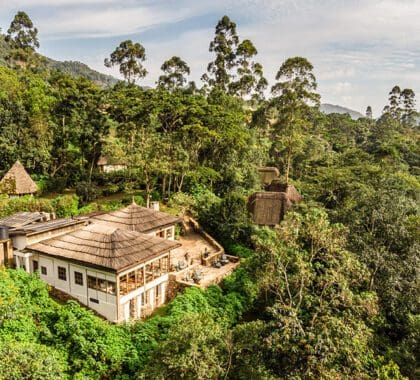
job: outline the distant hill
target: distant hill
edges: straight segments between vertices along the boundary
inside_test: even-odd
[[[97,71],[90,68],[90,67],[83,63],[75,61],[57,61],[47,57],[41,55],[45,60],[45,66],[50,69],[54,69],[62,71],[70,75],[77,77],[83,77],[92,81],[101,87],[105,87],[114,84],[118,81],[115,77],[101,73]],[[9,45],[5,42],[4,35],[0,35],[0,65],[6,65],[6,61],[5,58],[8,54],[10,50]]]
[[[346,108],[338,105],[334,105],[325,103],[326,104],[321,104],[321,108],[320,106],[321,111],[327,114],[335,113],[344,114],[348,113],[352,118],[356,120],[362,117],[364,117],[364,115],[357,111]]]
[[[47,63],[47,67],[51,69],[55,69],[76,77],[83,77],[92,81],[99,85],[99,86],[104,87],[114,84],[118,81],[115,77],[101,73],[97,71],[92,69],[85,64],[77,61],[56,61],[52,59],[46,57]]]

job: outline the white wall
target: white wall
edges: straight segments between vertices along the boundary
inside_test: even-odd
[[[42,280],[77,299],[78,301],[99,313],[107,319],[114,322],[118,320],[117,313],[117,296],[93,289],[88,288],[87,283],[87,277],[88,275],[114,282],[116,282],[116,277],[114,274],[98,270],[93,270],[87,267],[44,255],[36,255],[32,256],[32,260],[38,260],[39,270],[39,275]],[[58,278],[58,266],[66,268],[66,281],[62,280]],[[75,276],[74,272],[78,272],[82,273],[83,279],[83,285],[79,285],[75,283]],[[42,274],[42,267],[47,268],[47,275]],[[31,272],[34,266],[31,265]]]

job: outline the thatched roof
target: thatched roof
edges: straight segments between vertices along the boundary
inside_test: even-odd
[[[279,177],[280,174],[278,169],[275,167],[270,167],[262,166],[264,167],[259,167],[257,168],[260,178],[260,180],[263,185],[267,185],[271,183],[274,179]]]
[[[4,218],[0,219],[0,225],[9,227],[10,228],[18,228],[37,222],[44,220],[45,214],[38,212],[19,212]]]
[[[9,170],[5,175],[0,182],[0,192],[6,193],[10,195],[15,195],[34,194],[38,190],[35,182],[31,178],[23,166],[18,160]]]
[[[303,197],[301,196],[293,185],[282,183],[280,179],[275,179],[271,182],[272,183],[265,188],[269,192],[279,192],[286,193],[289,199],[292,203],[297,203],[303,200]]]
[[[99,166],[110,165],[126,165],[126,161],[125,163],[123,160],[111,157],[101,156],[100,156],[97,162],[98,167]]]
[[[106,165],[108,161],[106,157],[105,156],[101,156],[98,160],[97,165],[99,166]]]
[[[252,216],[253,222],[259,225],[276,226],[284,217],[285,212],[291,208],[291,203],[286,194],[282,192],[257,192],[250,196],[248,203],[248,209]]]
[[[105,223],[112,226],[139,232],[149,232],[164,227],[173,225],[180,222],[180,218],[166,213],[147,208],[141,207],[134,203],[122,209],[99,215],[93,216],[91,219],[96,222]]]
[[[99,224],[93,223],[74,232],[51,239],[40,242],[27,247],[29,250],[57,257],[79,262],[89,266],[99,267],[109,269],[113,271],[118,272],[154,258],[180,246],[181,244],[177,242],[147,235],[141,233]]]

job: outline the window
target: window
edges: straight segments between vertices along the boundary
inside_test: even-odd
[[[172,239],[173,237],[172,228],[170,228],[166,230],[166,238],[168,239]]]
[[[66,268],[58,266],[58,279],[65,281],[66,281]]]
[[[153,269],[153,276],[155,279],[161,276],[161,271],[160,264],[159,260],[157,260],[152,263]]]
[[[159,285],[154,288],[155,290],[155,304],[158,305],[160,304],[160,287]]]
[[[38,271],[39,267],[38,266],[38,262],[37,260],[33,260],[33,272],[34,272]]]
[[[147,264],[145,269],[146,273],[146,283],[151,282],[153,279],[153,265],[149,263],[150,264]]]
[[[98,279],[98,290],[103,291],[101,292],[106,292],[107,288],[107,281],[103,279]]]
[[[41,274],[43,275],[47,275],[47,268],[45,266],[41,266]]]
[[[162,275],[168,273],[169,271],[169,256],[167,256],[160,259],[160,266]]]
[[[136,270],[136,280],[137,286],[142,286],[144,283],[144,277],[143,272],[144,268],[143,267],[141,268]]]
[[[75,284],[82,286],[83,286],[83,274],[79,272],[76,272],[75,270],[74,274],[74,278]]]
[[[89,288],[94,289],[96,290],[97,288],[96,279],[97,281],[96,277],[91,276],[87,276],[88,289]]]
[[[107,284],[108,284],[107,291],[108,294],[115,295],[116,293],[116,286],[115,282],[108,281]]]
[[[108,281],[104,279],[102,279],[92,276],[87,276],[87,282],[88,288],[96,290],[113,295],[117,294],[116,293],[116,286],[115,282]],[[75,274],[77,273],[76,271]]]

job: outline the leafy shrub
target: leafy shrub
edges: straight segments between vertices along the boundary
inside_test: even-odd
[[[0,344],[0,354],[2,358],[0,362],[0,379],[32,379],[55,380],[68,378],[65,372],[67,366],[63,355],[58,351],[40,344],[24,342],[9,342],[5,344]]]
[[[229,254],[243,258],[248,258],[254,255],[254,251],[251,249],[241,244],[233,243],[235,244],[226,244],[225,248]]]
[[[38,195],[42,194],[46,192],[48,188],[48,182],[49,182],[47,177],[43,177],[43,176],[41,177],[35,181],[38,189],[37,193]]]
[[[168,206],[176,209],[181,211],[184,215],[187,211],[191,211],[195,202],[194,198],[190,195],[186,194],[187,193],[178,192],[173,195],[168,202]]]
[[[91,182],[82,181],[82,182],[77,183],[76,188],[76,193],[80,200],[82,204],[85,204],[92,201],[98,197],[99,196],[99,192],[97,187]]]
[[[78,210],[79,198],[75,195],[66,195],[55,198],[51,202],[57,216],[58,217],[68,217],[73,216],[78,214]]]
[[[63,193],[67,185],[67,178],[65,177],[56,176],[54,177],[50,177],[46,183],[45,191],[51,192],[62,193]]]
[[[202,207],[198,216],[201,224],[206,231],[211,231],[214,237],[225,243],[231,243],[237,241],[247,244],[250,244],[249,240],[252,230],[251,224],[248,215],[247,205],[245,199],[242,195],[232,193],[220,201],[216,201],[209,207]]]
[[[99,205],[99,209],[102,211],[113,211],[119,209],[123,207],[123,205],[122,201],[116,200],[110,200],[112,201],[107,201],[102,203]]]
[[[142,206],[144,207],[146,204],[144,197],[141,195],[136,195],[132,196],[128,196],[123,198],[122,203],[124,205],[128,205],[132,203],[134,199],[134,201],[137,205]]]
[[[152,190],[150,194],[150,200],[153,201],[161,201],[161,196],[160,192],[156,190]]]
[[[212,206],[222,201],[219,197],[218,197],[211,191],[207,188],[202,186],[196,186],[192,191],[192,195],[194,199],[194,205],[195,213],[194,211],[195,216],[198,216],[206,214]]]
[[[0,217],[4,217],[18,212],[34,212],[39,211],[52,212],[54,211],[50,201],[49,200],[36,198],[32,196],[26,196],[14,198],[10,198],[6,195],[0,195]]]
[[[77,214],[80,215],[91,213],[99,210],[100,208],[100,207],[97,203],[93,202],[94,203],[90,203],[78,209]]]
[[[102,195],[107,196],[117,193],[120,191],[120,187],[116,184],[111,184],[113,183],[109,184],[109,185],[102,189]]]

